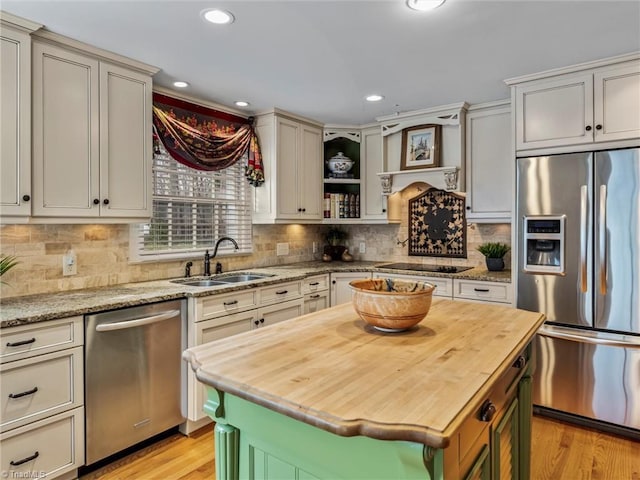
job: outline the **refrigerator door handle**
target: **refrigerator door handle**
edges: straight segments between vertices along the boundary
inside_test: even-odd
[[[606,211],[607,189],[606,185],[600,185],[599,208],[599,257],[599,275],[600,293],[605,296],[607,292],[607,259],[606,236]]]
[[[587,245],[588,239],[587,230],[588,188],[585,184],[580,187],[580,287],[582,293],[586,293],[588,288],[587,279],[587,251],[588,247]]]
[[[587,331],[574,328],[555,326],[545,324],[537,332],[540,336],[562,339],[590,344],[614,346],[629,348],[640,349],[640,337],[621,334],[616,334],[607,332]]]

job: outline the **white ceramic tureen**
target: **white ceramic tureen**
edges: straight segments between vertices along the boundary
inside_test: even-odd
[[[327,162],[329,170],[333,173],[347,173],[351,169],[355,162],[341,152],[338,152],[335,156],[331,157]]]

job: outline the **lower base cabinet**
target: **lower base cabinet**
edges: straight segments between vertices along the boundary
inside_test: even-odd
[[[339,272],[330,274],[330,305],[334,306],[349,302],[351,301],[352,296],[351,289],[349,285],[350,281],[371,278],[371,272]]]
[[[84,406],[11,430],[0,435],[0,448],[2,455],[0,470],[4,478],[55,478],[67,474],[74,478],[78,467],[84,464]]]

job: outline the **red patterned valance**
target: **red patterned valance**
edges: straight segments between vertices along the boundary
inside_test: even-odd
[[[163,95],[154,93],[153,120],[158,139],[162,142],[165,148],[176,161],[195,169],[213,171],[224,169],[236,163],[248,152],[248,159],[245,173],[251,185],[258,186],[264,182],[264,173],[258,140],[252,125],[252,118],[247,119]]]

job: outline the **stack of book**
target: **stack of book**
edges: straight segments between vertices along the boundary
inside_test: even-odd
[[[360,218],[360,194],[342,193],[324,193],[324,218]]]

